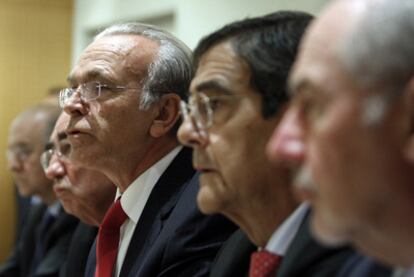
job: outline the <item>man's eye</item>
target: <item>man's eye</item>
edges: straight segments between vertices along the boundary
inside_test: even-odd
[[[112,90],[112,89],[109,85],[103,84],[100,85],[101,92],[113,91]]]
[[[60,153],[64,156],[65,156],[69,155],[70,149],[70,145],[69,143],[65,143],[61,145],[60,148]]]
[[[209,102],[210,106],[213,111],[217,109],[221,106],[222,102],[222,99],[216,98],[210,98]]]

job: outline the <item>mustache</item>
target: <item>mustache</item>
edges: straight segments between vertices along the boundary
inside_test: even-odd
[[[58,185],[60,189],[61,188],[65,188],[67,189],[71,187],[72,185],[68,177],[67,176],[66,174],[63,178],[59,178],[61,179],[55,181],[55,185]]]

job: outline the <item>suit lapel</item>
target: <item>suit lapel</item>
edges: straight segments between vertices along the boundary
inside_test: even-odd
[[[353,251],[347,247],[333,248],[327,248],[322,246],[313,239],[310,232],[310,210],[306,215],[301,225],[284,258],[278,271],[278,277],[301,276],[332,276]]]
[[[120,276],[128,276],[133,266],[140,264],[163,228],[164,222],[167,220],[177,201],[178,197],[183,190],[184,184],[194,175],[194,170],[191,165],[191,150],[184,147],[162,175],[154,187],[146,204],[135,229],[122,267]]]
[[[69,250],[70,239],[79,221],[74,217],[65,213],[61,207],[58,215],[55,221],[51,226],[46,235],[45,242],[44,241],[45,251],[48,253],[53,246],[55,251],[59,250],[56,247],[64,247],[65,251]],[[59,268],[62,266],[62,262],[64,261],[60,255],[56,255],[57,252],[50,252],[51,254],[47,254],[37,268],[36,273],[40,275],[45,276],[54,272],[59,272]],[[65,240],[67,243],[57,246],[56,244],[61,240]]]

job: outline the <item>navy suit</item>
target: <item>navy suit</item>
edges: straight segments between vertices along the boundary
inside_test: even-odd
[[[384,265],[377,262],[371,258],[358,253],[356,253],[351,257],[350,257],[337,276],[340,277],[385,277],[392,276],[392,268]]]
[[[98,228],[94,226],[90,226],[81,222],[80,221],[74,233],[68,252],[66,261],[60,272],[59,277],[64,277],[83,276],[85,272],[88,255],[96,237],[98,230]]]
[[[30,276],[37,277],[48,277],[59,276],[59,271],[66,259],[71,239],[78,222],[76,218],[67,214],[61,209],[54,222],[47,231],[45,235],[45,240],[43,244],[45,253],[36,270],[31,276],[32,262],[35,254],[36,244],[39,243],[36,239],[36,234],[39,230],[39,226],[46,209],[45,205],[35,205],[29,213],[20,241],[16,246],[13,252],[6,262],[0,267],[0,277],[26,277]]]
[[[120,272],[120,276],[140,276],[144,277],[151,276],[175,276],[185,277],[204,276],[208,275],[212,261],[221,245],[236,228],[233,223],[221,216],[206,216],[200,213],[196,204],[196,196],[199,188],[198,177],[191,165],[191,150],[185,147],[177,156],[159,179],[151,193],[136,227]],[[96,247],[93,247],[88,262],[86,276],[94,277],[96,264]]]

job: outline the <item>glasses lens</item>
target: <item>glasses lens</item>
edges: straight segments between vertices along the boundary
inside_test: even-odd
[[[9,162],[13,160],[18,160],[16,161],[22,162],[26,161],[31,154],[33,152],[29,149],[23,148],[18,148],[14,149],[10,149],[6,151],[6,158]]]
[[[99,83],[95,82],[90,82],[81,86],[81,90],[83,99],[86,101],[94,100],[100,96],[101,85]]]
[[[70,97],[72,94],[72,90],[74,89],[66,88],[64,89],[62,89],[59,94],[59,106],[63,109],[67,101]]]
[[[195,112],[195,116],[197,119],[197,123],[199,126],[197,127],[204,128],[208,128],[211,124],[211,109],[209,105],[209,101],[208,97],[202,94],[199,94],[195,101],[196,108],[194,112]]]
[[[44,171],[46,171],[49,166],[51,158],[54,152],[52,149],[50,149],[45,151],[44,151],[41,156],[40,159],[41,164]]]
[[[185,101],[181,100],[180,103],[180,111],[184,121],[185,120],[188,118],[189,114],[189,107],[187,103]]]

